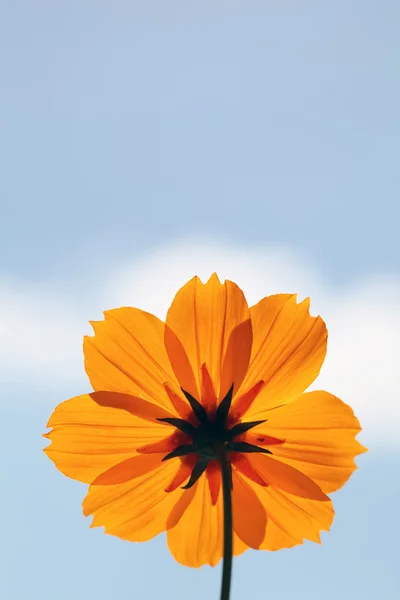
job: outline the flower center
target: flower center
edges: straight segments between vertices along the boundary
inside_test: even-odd
[[[163,461],[178,457],[182,457],[190,455],[198,455],[198,459],[193,469],[189,482],[183,489],[187,489],[193,486],[206,469],[211,460],[220,459],[223,454],[231,452],[261,453],[272,454],[269,450],[246,442],[237,438],[259,424],[264,423],[265,420],[242,422],[227,428],[228,416],[232,401],[233,389],[233,384],[230,389],[217,408],[215,418],[211,420],[205,409],[196,398],[189,393],[182,389],[183,393],[187,399],[199,424],[195,426],[188,421],[177,418],[162,418],[157,420],[171,425],[191,438],[191,443],[180,445],[164,457]]]

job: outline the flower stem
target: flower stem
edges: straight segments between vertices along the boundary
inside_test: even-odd
[[[221,467],[222,477],[223,503],[224,527],[223,560],[221,594],[221,600],[229,600],[230,594],[232,566],[233,546],[233,529],[232,506],[232,491],[231,468],[227,453],[224,448],[219,454],[219,459]]]

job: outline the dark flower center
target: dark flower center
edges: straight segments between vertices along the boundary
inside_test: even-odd
[[[157,420],[171,425],[184,433],[192,439],[191,443],[180,445],[162,459],[165,461],[177,457],[182,457],[190,455],[198,455],[198,459],[193,469],[189,482],[183,489],[187,489],[193,486],[206,469],[211,460],[219,460],[224,453],[235,452],[273,454],[268,450],[241,440],[235,439],[266,420],[239,423],[227,429],[228,416],[232,401],[233,385],[218,406],[215,417],[211,420],[205,409],[196,398],[189,393],[182,389],[183,393],[187,399],[200,425],[196,426],[186,420],[177,418],[162,418]]]

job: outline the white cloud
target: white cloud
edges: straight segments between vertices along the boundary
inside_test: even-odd
[[[56,294],[48,287],[18,283],[2,280],[0,286],[0,381],[11,383],[25,381],[30,386],[42,382],[43,386],[53,383],[66,382],[74,372],[79,372],[81,360],[80,349],[82,345],[82,328],[85,323],[79,316],[78,311],[70,306],[66,295]]]
[[[90,332],[87,319],[100,319],[102,310],[121,305],[137,306],[163,317],[177,289],[196,273],[204,280],[216,270],[222,279],[232,279],[242,287],[250,304],[256,302],[265,295],[282,292],[297,292],[301,298],[310,295],[312,313],[321,315],[327,323],[329,332],[328,355],[320,377],[313,387],[331,391],[353,406],[362,423],[365,431],[362,439],[383,445],[399,443],[398,426],[400,422],[400,369],[400,281],[394,277],[374,277],[343,288],[330,284],[306,259],[287,249],[259,247],[245,248],[217,244],[203,239],[198,241],[183,241],[172,246],[159,249],[136,263],[120,267],[103,279],[103,286],[93,290],[93,294],[83,305],[58,291],[57,295],[48,288],[35,289],[3,283],[0,287],[1,380],[9,381],[19,377],[31,378],[45,386],[65,386],[74,381],[84,383],[82,366],[81,343],[82,334]]]

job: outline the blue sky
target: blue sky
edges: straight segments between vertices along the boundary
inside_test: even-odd
[[[400,259],[398,228],[400,102],[398,29],[400,6],[396,1],[260,1],[84,1],[0,1],[0,319],[1,445],[4,472],[0,500],[2,527],[0,597],[9,600],[96,600],[167,597],[176,599],[218,597],[220,568],[186,569],[173,562],[162,536],[146,544],[128,544],[91,529],[80,508],[86,487],[61,476],[42,453],[44,426],[53,407],[63,399],[89,390],[81,357],[81,337],[103,309],[129,303],[163,315],[176,288],[197,272],[204,277],[213,270],[238,282],[252,302],[269,293],[288,291],[311,296],[313,310],[325,317],[331,335],[328,356],[318,384],[353,404],[365,427],[362,439],[371,449],[346,487],[334,495],[337,516],[331,533],[323,535],[323,546],[308,545],[274,554],[249,552],[235,561],[233,600],[246,596],[333,600],[394,598],[400,587],[396,562],[400,482],[395,473],[400,457],[398,434]]]

